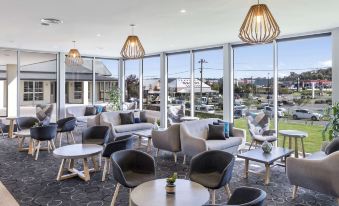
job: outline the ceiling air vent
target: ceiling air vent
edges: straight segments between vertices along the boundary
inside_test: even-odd
[[[60,24],[64,22],[58,19],[52,18],[42,18],[41,21],[41,25],[46,26],[58,24]]]

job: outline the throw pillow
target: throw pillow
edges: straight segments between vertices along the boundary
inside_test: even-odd
[[[229,122],[220,123],[218,122],[213,122],[213,125],[224,125],[224,133],[226,138],[227,138],[231,137],[229,135]]]
[[[134,119],[134,123],[140,123],[140,118],[136,117]]]
[[[140,122],[146,123],[147,122],[146,113],[145,111],[140,111]]]
[[[107,107],[105,105],[102,110],[102,112],[107,112]]]
[[[95,105],[94,107],[96,108],[96,114],[98,114],[102,112],[103,110],[103,106],[99,105]]]
[[[233,130],[233,128],[234,124],[230,122],[219,120],[218,119],[218,123],[228,123],[228,129],[229,137],[234,137]]]
[[[325,150],[325,154],[328,155],[334,152],[339,151],[339,138],[335,138],[326,146]]]
[[[121,123],[122,125],[127,124],[133,124],[134,122],[134,113],[132,112],[128,112],[130,113],[119,113],[121,121]]]
[[[262,128],[266,127],[269,122],[269,119],[267,115],[264,115],[258,123],[258,125]]]
[[[225,140],[224,125],[215,125],[209,124],[209,128],[208,133],[207,140]]]
[[[86,106],[85,112],[85,116],[89,116],[96,115],[96,108],[93,106],[88,106],[87,108]]]

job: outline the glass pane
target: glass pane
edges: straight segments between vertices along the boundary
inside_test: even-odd
[[[143,59],[143,109],[149,110],[160,111],[160,61],[160,57],[151,57]],[[160,115],[159,113],[159,117],[160,119]]]
[[[269,115],[271,120],[270,123],[269,128],[274,129],[273,112],[269,112],[270,108],[273,111],[273,58],[273,44],[266,44],[264,45],[253,45],[237,47],[234,48],[234,121],[235,127],[245,129],[247,132],[247,141],[251,141],[251,137],[248,131],[247,119],[248,114],[254,116],[262,111]]]
[[[222,96],[223,90],[223,49],[213,49],[215,50],[198,51],[194,53],[195,57],[194,72],[194,80],[195,108],[195,116],[196,116],[202,119],[207,118],[218,118],[222,119],[223,117],[222,110],[223,112],[223,100]]]
[[[175,54],[167,56],[168,78],[168,117],[169,125],[173,123],[180,122],[180,119],[182,116],[189,115],[189,113],[186,113],[186,109],[190,109],[190,99],[191,93],[190,86],[191,82],[190,75],[190,53],[183,53],[181,54]]]
[[[45,105],[48,104],[53,104],[52,122],[56,120],[56,92],[57,64],[56,60],[57,56],[56,54],[41,53],[29,52],[21,52],[20,55],[20,91],[19,89],[21,99],[20,100],[20,116],[36,116],[36,105],[41,104]],[[56,90],[52,91],[51,89]]]
[[[134,103],[132,107],[134,108],[138,108],[139,102],[139,64],[140,60],[126,60],[125,63],[125,85],[126,89],[125,102]],[[131,109],[130,106],[127,106],[127,109]]]
[[[110,94],[113,88],[118,88],[119,70],[118,64],[118,60],[106,59],[96,59],[95,75],[96,83],[96,93],[95,91],[96,99],[96,103],[98,104],[102,104],[107,105],[110,101]]]
[[[279,94],[278,99],[279,107],[278,116],[280,113],[284,117],[279,119],[278,130],[293,129],[306,132],[310,135],[304,140],[306,152],[311,152],[319,151],[322,143],[322,132],[327,122],[322,116],[325,110],[332,102],[332,61],[331,36],[324,36],[326,37],[309,38],[279,42],[278,45],[279,52],[278,53],[278,75],[279,85],[278,90]],[[280,138],[280,145],[282,144],[281,137]]]

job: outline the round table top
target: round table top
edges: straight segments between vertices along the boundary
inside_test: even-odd
[[[176,187],[176,193],[167,195],[165,189],[166,183],[166,179],[158,179],[152,181],[146,182],[136,187],[131,193],[131,199],[132,205],[143,206],[160,206],[158,205],[167,206],[204,205],[209,201],[210,194],[206,188],[199,184],[188,180],[181,179],[177,179],[175,183]]]
[[[290,137],[303,138],[308,136],[308,133],[302,131],[294,130],[279,130],[279,133],[282,135]]]
[[[16,117],[8,117],[5,119],[10,120],[16,120],[18,118]]]
[[[103,149],[103,147],[99,145],[93,144],[73,144],[71,145],[63,146],[56,149],[53,152],[54,157],[58,158],[67,159],[79,159],[96,155],[100,154]]]
[[[199,118],[197,117],[184,116],[186,117],[181,117],[180,120],[183,121],[188,121],[199,120]]]
[[[30,129],[26,129],[24,130],[18,131],[14,133],[16,136],[25,137],[29,137],[30,135]]]

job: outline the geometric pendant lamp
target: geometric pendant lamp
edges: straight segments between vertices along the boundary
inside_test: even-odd
[[[132,35],[128,36],[127,40],[126,40],[120,53],[122,57],[126,58],[127,59],[134,59],[143,58],[145,54],[145,51],[138,37],[139,36],[134,35],[134,24],[129,25],[132,27]]]
[[[74,47],[71,49],[70,50],[66,57],[65,62],[68,65],[73,66],[82,65],[83,63],[83,58],[82,60],[81,55],[77,49],[75,48],[75,41],[73,41],[74,45]]]
[[[260,44],[269,43],[276,39],[279,34],[280,34],[280,30],[278,25],[268,8],[265,4],[260,4],[258,0],[258,4],[252,6],[249,11],[240,29],[239,38],[243,41],[250,44]]]

